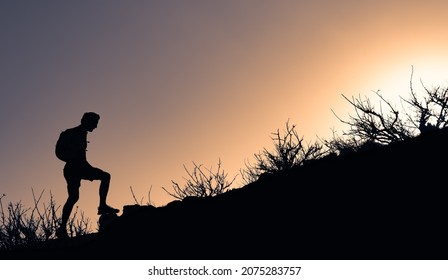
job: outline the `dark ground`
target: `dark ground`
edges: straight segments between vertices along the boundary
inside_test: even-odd
[[[268,176],[254,183],[212,198],[190,198],[183,201],[156,208],[150,206],[127,207],[122,215],[100,232],[66,241],[55,240],[32,248],[0,253],[0,259],[219,259],[236,259],[375,260],[382,259],[425,260],[448,259],[448,242],[446,225],[446,217],[448,210],[446,173],[448,132],[444,130],[429,133],[407,141],[342,157],[328,158],[312,162],[284,173]]]

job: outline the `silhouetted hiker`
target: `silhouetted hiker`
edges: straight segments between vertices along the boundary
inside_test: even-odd
[[[68,236],[66,228],[69,217],[75,204],[79,198],[79,189],[81,185],[81,180],[100,180],[99,195],[100,200],[98,210],[98,214],[114,214],[120,211],[107,205],[106,200],[110,182],[110,174],[98,168],[91,166],[88,162],[86,157],[87,139],[87,133],[93,131],[97,126],[100,116],[93,112],[85,112],[82,118],[79,126],[65,130],[60,135],[55,148],[56,156],[60,159],[66,162],[63,171],[64,177],[67,183],[68,197],[62,211],[61,225],[56,232],[57,238],[67,238]]]

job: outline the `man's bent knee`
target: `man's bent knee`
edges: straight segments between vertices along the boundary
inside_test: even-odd
[[[103,171],[103,173],[101,177],[101,180],[106,181],[110,181],[111,179],[111,175],[107,172]]]
[[[79,195],[69,195],[67,199],[67,203],[72,205],[76,204],[76,201],[77,203],[79,199]]]

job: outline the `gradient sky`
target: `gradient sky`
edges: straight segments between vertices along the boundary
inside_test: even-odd
[[[117,208],[134,202],[130,189],[131,185],[137,198],[145,203],[152,185],[151,200],[158,207],[174,199],[164,192],[161,187],[171,188],[171,180],[183,184],[184,166],[192,168],[192,162],[214,167],[221,158],[223,169],[233,178],[260,149],[272,147],[270,133],[283,128],[287,120],[297,125],[299,133],[308,141],[331,137],[333,128],[340,132],[344,128],[330,110],[345,118],[352,110],[342,96],[373,95],[378,88],[384,96],[392,100],[408,94],[412,65],[417,90],[420,78],[428,85],[446,85],[448,77],[448,32],[447,1],[429,0],[425,1],[393,0],[382,1],[344,0],[295,1],[291,0],[218,0],[140,1],[1,1],[0,6],[0,131],[0,194],[7,194],[3,201],[21,201],[31,207],[32,189],[37,193],[51,191],[57,203],[62,205],[66,198],[66,188],[62,173],[63,163],[54,156],[54,146],[59,133],[64,129],[78,125],[83,112],[94,111],[101,115],[98,128],[89,134],[88,158],[91,164],[110,172],[112,177],[108,202]],[[96,209],[98,202],[98,182],[83,181],[78,206],[96,223]]]

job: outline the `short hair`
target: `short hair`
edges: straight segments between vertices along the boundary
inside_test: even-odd
[[[98,122],[98,121],[100,118],[100,117],[97,113],[93,112],[87,112],[85,113],[84,113],[81,120],[81,124],[85,124],[93,122],[93,121]]]

